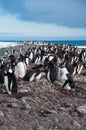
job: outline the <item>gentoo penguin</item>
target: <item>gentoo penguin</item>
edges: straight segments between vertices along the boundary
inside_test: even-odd
[[[77,70],[77,74],[81,74],[81,72],[84,66],[84,63],[82,61],[78,61]]]
[[[55,65],[51,62],[48,63],[48,68],[46,74],[46,78],[47,76],[48,81],[53,82],[56,80],[57,80],[57,69]]]
[[[36,73],[34,70],[29,70],[25,75],[23,78],[24,81],[29,81],[30,82],[34,81]]]
[[[43,66],[39,68],[36,70],[35,80],[37,81],[43,77],[47,76],[46,75],[46,68]]]
[[[28,82],[36,81],[42,78],[45,74],[45,69],[44,69],[42,64],[38,65],[37,65],[27,72],[23,79],[25,81],[30,81]]]
[[[19,78],[23,78],[25,76],[27,67],[26,66],[24,62],[20,60],[20,62],[19,60],[14,69],[14,73],[15,73],[17,80]]]
[[[60,81],[62,84],[63,82],[63,88],[70,89],[71,89],[75,87],[75,83],[72,75],[70,74],[69,73],[66,68],[67,67],[61,68],[58,66],[58,62],[57,57],[53,57],[55,58],[50,62],[48,64],[48,69],[46,75],[46,76],[48,80],[49,81],[53,83],[55,83],[53,82],[57,80]]]
[[[60,80],[63,84],[62,88],[70,90],[75,88],[74,76],[69,73],[66,68],[67,67],[60,68],[59,66],[57,70],[59,71],[57,71],[58,75],[57,73],[58,77],[57,75],[59,82]]]
[[[79,60],[85,62],[86,60],[86,50],[83,48],[79,54]]]
[[[61,76],[64,78],[62,80],[63,84],[62,88],[70,90],[73,89],[75,89],[75,83],[73,75],[72,75],[68,73],[68,74]]]
[[[48,80],[49,81],[53,83],[56,79],[57,81],[57,74],[58,60],[56,55],[55,55],[52,60],[48,62],[48,59],[45,64],[45,65],[47,69],[46,73],[46,77]],[[47,66],[47,64],[48,64],[48,65]]]
[[[75,75],[77,72],[77,66],[78,68],[77,60],[73,60],[72,62],[72,58],[68,52],[65,56],[64,60],[60,65],[59,63],[59,67],[64,68],[66,67],[67,71],[71,74]]]
[[[0,83],[3,84],[4,82],[4,77],[3,72],[4,71],[0,70]]]
[[[3,84],[4,84],[4,74],[5,66],[6,66],[4,62],[0,67],[0,83]]]
[[[0,59],[0,69],[2,66],[4,61],[2,60],[4,59]]]
[[[24,59],[26,66],[29,66],[29,56],[28,52],[26,52],[24,58]]]
[[[32,52],[32,48],[30,52],[29,51],[29,56],[30,60],[32,60],[34,55],[33,50]]]
[[[10,70],[4,72],[4,83],[6,91],[9,95],[11,95],[17,93],[17,87],[18,89],[16,77],[13,70],[12,69],[8,69]]]

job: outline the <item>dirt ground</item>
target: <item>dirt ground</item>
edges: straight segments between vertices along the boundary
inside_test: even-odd
[[[85,108],[84,113],[80,113],[77,109],[79,106],[83,106],[86,105],[86,83],[82,80],[86,78],[86,76],[79,76],[77,81],[77,85],[76,89],[71,91],[63,90],[62,89],[60,86],[56,86],[51,83],[50,83],[44,78],[36,82],[32,82],[32,83],[21,80],[18,81],[18,94],[11,97],[5,93],[4,88],[3,90],[3,85],[0,86],[0,130],[86,130],[86,110]]]
[[[43,78],[36,82],[31,82],[33,83],[22,81],[24,80],[18,80],[18,92],[17,94],[13,96],[9,96],[5,91],[4,86],[0,84],[0,130],[86,130],[86,73],[82,73],[84,74],[82,75],[77,76],[77,81],[76,79],[77,85],[78,86],[74,89],[76,90],[66,91],[68,90],[63,90],[61,86],[55,85],[51,84],[53,83],[48,82],[46,78]]]

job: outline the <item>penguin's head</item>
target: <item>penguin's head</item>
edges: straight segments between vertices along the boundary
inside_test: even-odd
[[[10,67],[8,71],[9,73],[13,73],[13,71]]]
[[[14,71],[14,70],[11,64],[10,63],[6,63],[4,69],[4,75],[7,75],[8,73],[12,74]]]

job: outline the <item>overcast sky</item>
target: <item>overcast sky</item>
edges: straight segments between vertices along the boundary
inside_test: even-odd
[[[18,38],[26,40],[30,38],[38,40],[40,39],[47,40],[69,39],[86,39],[86,0],[0,0],[0,39],[14,39],[12,38],[18,39]]]

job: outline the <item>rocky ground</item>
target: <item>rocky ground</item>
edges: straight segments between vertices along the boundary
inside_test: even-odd
[[[77,85],[76,89],[71,91],[63,90],[62,89],[60,86],[56,86],[49,82],[44,78],[36,82],[31,82],[33,83],[22,81],[24,80],[18,80],[18,94],[13,96],[12,97],[7,94],[6,93],[3,85],[0,85],[0,130],[86,130],[86,80],[86,76],[84,75],[77,77]]]

